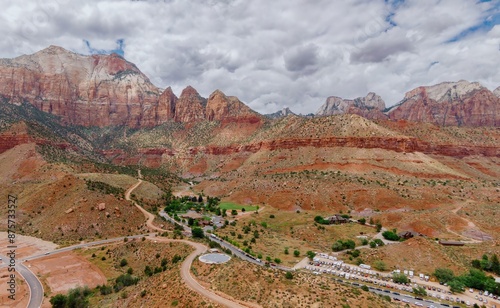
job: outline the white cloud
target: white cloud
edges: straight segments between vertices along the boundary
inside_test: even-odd
[[[482,3],[466,0],[407,0],[394,7],[382,0],[330,1],[283,0],[271,1],[216,0],[192,1],[179,0],[159,1],[125,1],[112,0],[76,2],[66,0],[28,1],[3,0],[0,15],[0,57],[11,57],[35,52],[52,44],[83,53],[89,52],[83,40],[88,40],[93,48],[110,50],[116,47],[116,39],[124,39],[125,58],[134,63],[159,87],[171,86],[178,95],[186,85],[192,85],[205,97],[217,88],[229,95],[235,95],[258,111],[264,113],[273,112],[287,105],[296,113],[314,113],[329,95],[333,95],[349,98],[364,96],[370,90],[382,96],[388,105],[398,102],[406,92],[417,86],[462,79],[481,82],[492,90],[500,84],[498,66],[500,39],[500,26],[484,30],[465,32],[470,28],[482,23],[494,9],[495,1]]]

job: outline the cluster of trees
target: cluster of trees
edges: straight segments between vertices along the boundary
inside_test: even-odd
[[[490,259],[486,254],[484,255],[483,255],[481,260],[476,259],[472,261],[472,266],[477,269],[479,269],[490,272],[500,275],[500,263],[497,255],[493,254]]]
[[[464,291],[465,287],[472,288],[480,290],[484,290],[497,295],[500,295],[500,283],[496,283],[493,277],[487,276],[485,272],[479,269],[471,268],[469,272],[459,276],[455,276],[451,269],[443,268],[437,268],[434,273],[434,275],[440,282],[447,283],[451,291],[455,293]]]
[[[354,249],[355,247],[356,246],[354,241],[349,239],[350,240],[337,240],[332,246],[332,250],[335,251],[339,251],[349,249]]]
[[[87,287],[77,287],[69,290],[67,295],[61,294],[56,295],[50,298],[50,302],[53,308],[79,307],[84,308],[89,307],[89,303],[88,298],[93,292]]]
[[[314,221],[319,224],[323,224],[328,225],[330,224],[329,220],[325,220],[323,217],[318,215],[319,216],[315,216]],[[341,217],[348,219],[352,217],[347,214],[342,214]]]
[[[382,233],[382,236],[386,239],[392,241],[399,241],[400,239],[400,238],[397,234],[395,230],[391,231],[387,230]]]
[[[98,181],[86,180],[86,185],[88,190],[95,191],[99,191],[103,193],[104,194],[112,194],[117,197],[124,197],[125,190],[121,188],[112,186],[106,183]]]
[[[369,244],[371,248],[373,248],[380,247],[385,245],[383,241],[380,239],[375,239],[371,241],[370,240]]]

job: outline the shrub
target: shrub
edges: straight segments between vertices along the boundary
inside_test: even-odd
[[[285,278],[288,279],[293,279],[293,274],[291,272],[287,271],[285,275]]]
[[[385,239],[392,241],[398,241],[400,238],[395,232],[391,231],[387,230],[389,231],[384,231],[382,234]]]
[[[393,276],[393,280],[396,284],[397,283],[405,284],[409,282],[409,280],[407,276],[403,274],[399,273],[394,273]]]
[[[196,227],[192,229],[192,234],[193,238],[204,238],[204,233],[203,229],[199,228],[200,227]]]
[[[300,251],[298,250],[294,250],[294,255],[295,257],[299,257],[300,255]]]
[[[122,259],[120,262],[120,266],[123,267],[127,265],[128,265],[128,261],[126,259]]]

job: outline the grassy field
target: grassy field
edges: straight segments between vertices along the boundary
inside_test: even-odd
[[[236,210],[242,210],[244,207],[245,211],[253,211],[257,210],[257,206],[249,205],[241,205],[231,202],[221,202],[220,204],[220,208],[222,209],[231,210],[235,209]]]

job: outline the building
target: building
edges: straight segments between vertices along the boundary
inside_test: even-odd
[[[464,246],[465,244],[465,243],[458,241],[446,241],[440,240],[439,243],[440,244],[444,246]]]
[[[328,217],[324,218],[325,221],[328,221],[329,224],[339,224],[348,223],[349,221],[349,219],[347,218],[345,218],[338,214],[335,214],[335,215]]]

